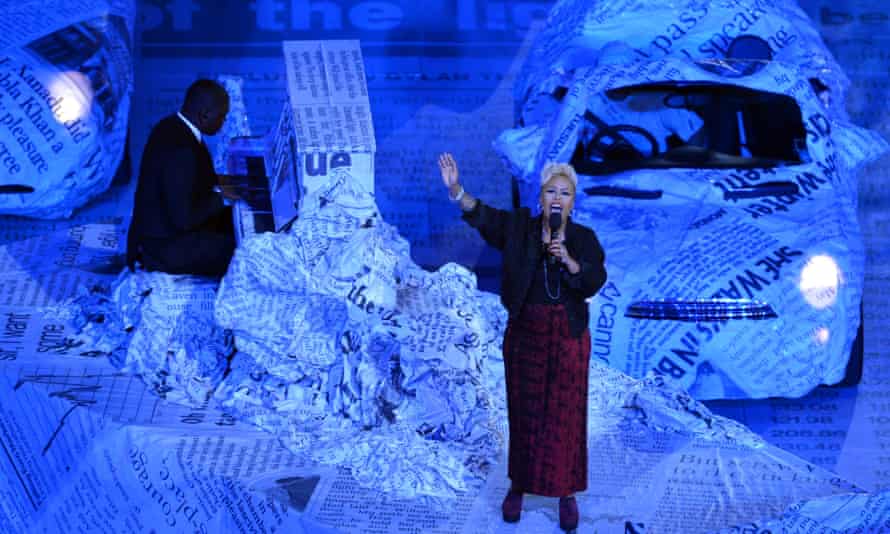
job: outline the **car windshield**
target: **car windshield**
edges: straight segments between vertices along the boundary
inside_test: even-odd
[[[740,168],[794,165],[809,161],[806,145],[806,133],[800,108],[793,97],[724,84],[664,82],[613,89],[604,94],[600,103],[585,113],[586,123],[572,159],[576,169],[587,174],[603,174],[638,168]]]

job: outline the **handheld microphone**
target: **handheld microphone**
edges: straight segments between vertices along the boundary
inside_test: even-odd
[[[561,209],[554,209],[550,212],[548,223],[550,230],[551,243],[556,239],[557,232],[562,224]],[[549,263],[554,266],[557,262],[557,258],[551,254],[549,257]]]

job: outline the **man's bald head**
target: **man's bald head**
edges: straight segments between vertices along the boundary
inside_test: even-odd
[[[229,97],[224,87],[216,81],[205,79],[199,79],[191,84],[187,90],[181,111],[204,135],[215,135],[221,128],[229,109]]]

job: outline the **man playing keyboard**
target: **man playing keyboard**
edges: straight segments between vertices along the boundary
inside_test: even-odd
[[[127,244],[127,261],[132,271],[137,261],[145,270],[219,277],[225,274],[235,247],[231,210],[217,188],[219,179],[214,169],[211,156],[203,140],[204,135],[214,135],[221,129],[229,108],[229,96],[221,85],[211,80],[199,79],[189,87],[180,111],[161,120],[152,130],[143,152]]]

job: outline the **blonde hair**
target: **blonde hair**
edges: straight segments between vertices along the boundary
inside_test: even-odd
[[[569,179],[572,185],[573,193],[577,188],[578,181],[576,172],[570,164],[564,163],[548,162],[543,168],[541,172],[541,185],[542,187],[550,181],[554,176],[562,176]]]

